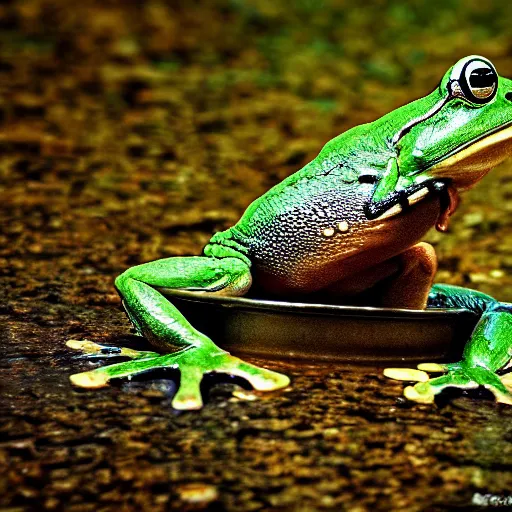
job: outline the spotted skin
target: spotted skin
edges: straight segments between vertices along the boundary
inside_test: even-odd
[[[382,220],[368,220],[364,212],[364,206],[371,195],[372,185],[367,184],[332,186],[327,187],[325,181],[318,179],[308,182],[309,186],[283,191],[288,204],[295,206],[279,212],[269,211],[269,204],[264,201],[260,204],[263,211],[252,211],[253,217],[271,216],[271,223],[255,222],[236,225],[231,229],[214,237],[214,243],[222,243],[224,237],[236,237],[237,241],[248,248],[247,253],[252,262],[252,273],[259,287],[266,292],[280,294],[306,294],[319,291],[347,277],[372,267],[401,253],[421,240],[440,215],[441,207],[441,192],[434,192],[399,216]],[[285,200],[275,195],[273,205]]]

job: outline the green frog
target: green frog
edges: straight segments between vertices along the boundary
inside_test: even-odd
[[[444,387],[472,388],[485,385],[500,402],[512,404],[512,384],[502,372],[510,362],[512,351],[512,304],[501,303],[477,291],[442,284],[432,285],[438,262],[432,246],[420,241],[432,226],[444,232],[459,201],[459,193],[472,187],[492,168],[512,154],[512,81],[498,76],[493,63],[480,56],[468,56],[449,69],[433,92],[374,121],[351,129],[329,141],[314,160],[254,201],[234,226],[213,236],[200,257],[174,257],[131,267],[114,281],[128,316],[137,332],[162,352],[116,349],[87,342],[68,341],[69,346],[105,356],[126,356],[129,360],[70,376],[74,385],[87,388],[104,387],[112,378],[131,377],[156,368],[177,368],[182,376],[172,404],[175,409],[200,409],[203,403],[199,384],[206,373],[224,373],[246,379],[256,390],[274,390],[288,386],[288,376],[244,362],[216,346],[212,340],[196,330],[166,297],[166,290],[178,289],[239,297],[248,293],[279,297],[403,308],[467,308],[481,316],[459,363],[441,365],[432,363],[420,365],[418,370],[386,369],[386,376],[419,382],[404,389],[406,398],[428,404]],[[426,372],[444,372],[433,379]]]

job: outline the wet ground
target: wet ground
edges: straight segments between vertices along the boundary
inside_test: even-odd
[[[67,376],[90,366],[63,345],[69,337],[140,347],[119,307],[112,279],[128,266],[166,256],[198,254],[212,232],[233,224],[250,201],[312,158],[329,138],[358,123],[369,121],[433,89],[446,70],[461,56],[477,52],[492,59],[501,75],[512,76],[512,13],[507,2],[379,2],[362,9],[359,2],[315,2],[237,1],[171,2],[80,2],[29,0],[0,5],[0,259],[1,285],[0,507],[4,510],[408,510],[468,509],[476,493],[506,497],[512,495],[512,409],[482,396],[451,394],[433,406],[410,404],[401,399],[402,384],[384,379],[379,368],[318,367],[258,361],[290,374],[294,382],[290,390],[260,397],[227,383],[205,386],[206,406],[201,412],[177,413],[169,407],[175,385],[168,374],[138,382],[122,382],[98,391],[74,391]],[[441,260],[438,280],[475,287],[504,300],[512,301],[512,162],[501,165],[465,197],[448,235],[430,234]]]

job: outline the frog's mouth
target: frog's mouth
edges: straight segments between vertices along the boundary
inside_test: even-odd
[[[455,188],[459,191],[467,190],[474,185],[493,168],[507,158],[512,156],[512,122],[501,127],[481,138],[459,147],[447,155],[440,161],[424,172],[427,176],[439,179],[449,179]]]

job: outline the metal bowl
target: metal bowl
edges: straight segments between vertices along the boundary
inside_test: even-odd
[[[308,361],[348,362],[365,364],[378,363],[456,360],[460,358],[463,348],[478,320],[476,315],[466,309],[446,310],[441,309],[419,310],[347,306],[225,297],[205,293],[168,290],[166,295],[197,329],[209,336],[221,347],[235,354],[277,359],[304,359]]]

